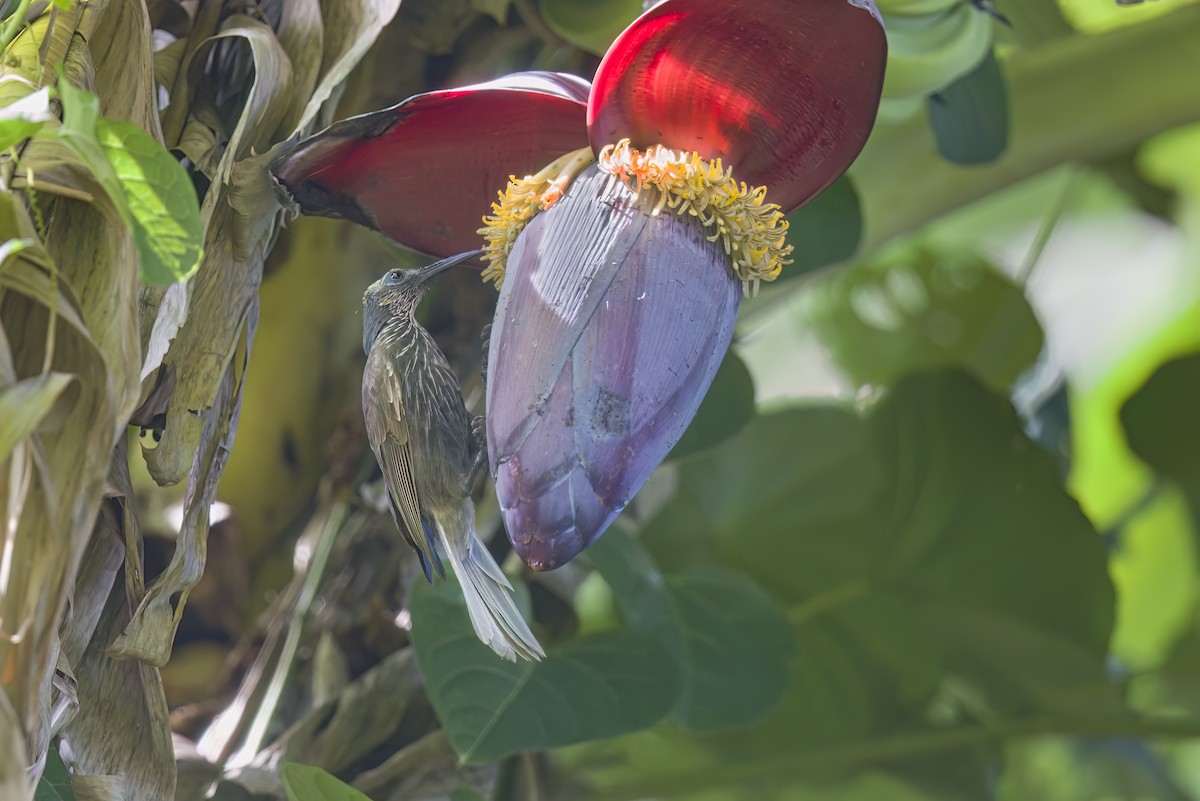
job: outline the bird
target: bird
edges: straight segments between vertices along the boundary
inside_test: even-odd
[[[544,657],[543,649],[513,601],[512,586],[478,536],[470,488],[485,461],[482,419],[468,416],[458,380],[432,336],[415,320],[415,310],[434,280],[450,268],[481,254],[472,250],[415,270],[392,269],[369,287],[364,294],[364,348],[367,358],[363,376],[362,402],[369,443],[382,472],[393,519],[407,542],[416,552],[427,580],[432,583],[435,570],[444,580],[443,558],[448,561],[462,588],[473,627],[478,638],[504,659],[537,661]]]

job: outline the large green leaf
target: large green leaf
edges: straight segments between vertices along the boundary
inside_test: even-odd
[[[714,446],[734,435],[746,424],[755,411],[755,396],[753,380],[743,360],[731,349],[726,354],[695,416],[682,437],[669,454],[668,459],[684,458]]]
[[[966,682],[992,709],[1012,715],[1044,710],[1095,711],[1116,700],[1103,671],[1114,603],[1102,541],[1058,481],[1052,460],[1026,439],[1010,406],[962,373],[939,373],[903,379],[865,421],[831,408],[797,409],[755,418],[739,437],[680,467],[681,492],[644,530],[644,539],[665,571],[716,562],[744,570],[792,608],[791,617],[798,627],[800,672],[790,700],[792,737],[806,736],[823,723],[844,733],[842,721],[859,720],[865,730],[879,725],[881,710],[915,707],[949,673]]]
[[[922,249],[907,249],[881,261],[865,264],[825,280],[814,293],[808,311],[810,321],[848,375],[857,382],[888,384],[915,370],[952,366],[966,368],[994,389],[1007,389],[1038,354],[1043,340],[1039,323],[1020,289],[981,259],[966,253],[948,254]]]
[[[1052,458],[1027,439],[1011,406],[962,372],[941,372],[904,378],[863,418],[835,406],[813,406],[757,416],[737,437],[678,467],[679,494],[641,530],[641,539],[666,574],[717,563],[743,570],[789,608],[797,655],[793,678],[781,703],[759,724],[697,738],[662,729],[608,747],[579,749],[573,768],[597,777],[595,797],[699,796],[709,788],[730,788],[728,798],[747,797],[748,784],[842,776],[873,767],[897,772],[935,798],[986,797],[980,777],[1001,755],[994,740],[976,739],[980,733],[1052,719],[1070,731],[1097,719],[1124,721],[1127,711],[1105,674],[1114,603],[1103,542],[1059,483]],[[928,778],[930,760],[957,766]]]
[[[86,163],[129,229],[139,253],[140,278],[145,284],[166,285],[188,278],[198,268],[202,252],[203,232],[198,200],[185,170],[163,147],[136,126],[126,122],[98,117],[98,98],[64,80],[58,84],[64,111],[63,127],[55,133]]]
[[[622,529],[611,530],[588,551],[610,588],[630,627],[646,634],[667,646],[680,662],[684,689],[672,716],[687,728],[704,729],[743,725],[762,719],[776,706],[789,679],[790,633],[787,621],[769,597],[751,579],[737,572],[710,567],[663,578],[648,553]]]
[[[371,801],[367,796],[351,787],[319,767],[292,763],[285,763],[282,769],[281,776],[288,801]]]
[[[423,585],[414,590],[410,603],[413,621],[412,640],[427,681],[430,698],[451,744],[467,763],[489,762],[523,750],[553,748],[586,741],[612,737],[650,727],[670,712],[679,697],[680,681],[675,661],[661,643],[632,632],[610,631],[572,639],[540,662],[512,664],[501,660],[475,637],[457,589],[447,584],[435,589]]]

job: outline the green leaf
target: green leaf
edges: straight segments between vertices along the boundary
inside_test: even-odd
[[[755,396],[753,380],[743,360],[731,349],[726,354],[695,416],[679,441],[669,454],[668,459],[681,459],[710,448],[736,434],[755,413]]]
[[[611,588],[629,626],[666,645],[680,663],[684,689],[672,715],[681,724],[692,729],[709,729],[750,724],[764,718],[780,700],[789,679],[788,661],[791,654],[790,632],[786,619],[764,591],[742,573],[714,568],[698,569],[664,579],[648,553],[622,530],[611,530],[588,551],[592,559]]]
[[[930,123],[936,140],[939,153],[950,162],[963,165],[986,164],[996,160],[1006,149],[1008,140],[1009,116],[1006,85],[1002,71],[994,53],[989,53],[975,69],[927,100]]]
[[[133,236],[139,255],[140,279],[147,284],[166,285],[188,278],[198,268],[202,252],[203,232],[198,201],[186,171],[165,149],[134,125],[122,121],[99,118],[97,97],[75,87],[68,80],[61,80],[58,85],[64,111],[63,126],[55,134],[83,159],[116,208]]]
[[[56,747],[52,747],[47,751],[46,765],[35,791],[34,801],[76,801],[68,770],[60,756]]]
[[[367,796],[351,787],[319,767],[292,763],[284,763],[281,773],[281,777],[287,797],[289,801],[371,801]]]
[[[429,694],[449,741],[467,763],[488,763],[525,749],[546,749],[633,732],[656,724],[671,710],[679,696],[679,673],[669,652],[653,640],[630,632],[610,631],[572,639],[540,662],[512,664],[501,660],[475,637],[456,587],[431,588],[423,585],[415,588],[409,603],[413,620],[412,640],[427,681]]]
[[[861,242],[863,227],[861,203],[853,181],[849,175],[844,175],[814,199],[788,217],[788,241],[794,246],[793,263],[784,268],[780,278],[798,277],[817,269],[847,260],[855,255]]]
[[[1010,404],[962,373],[920,374],[900,381],[865,421],[837,408],[805,408],[756,417],[739,436],[679,467],[680,493],[643,530],[643,540],[666,572],[714,562],[743,570],[790,608],[789,619],[797,626],[799,670],[785,706],[758,738],[744,735],[729,747],[751,750],[778,741],[819,744],[864,737],[904,709],[918,720],[933,691],[952,675],[991,710],[1009,715],[1045,711],[1087,713],[1121,705],[1104,671],[1115,602],[1103,542],[1058,481],[1052,458],[1028,441]]]
[[[49,106],[49,86],[44,88],[0,109],[0,151],[4,151],[37,133],[42,127],[44,123],[54,118]]]
[[[1123,406],[1120,415],[1131,449],[1161,475],[1179,483],[1190,493],[1200,493],[1200,417],[1197,413],[1200,408],[1200,352],[1172,360],[1161,366]]]
[[[196,194],[185,170],[172,155],[135,125],[124,121],[101,118],[97,126],[98,140],[120,183],[130,215],[141,266],[141,281],[155,285],[167,285],[190,277],[198,267],[202,256],[203,228]]]
[[[596,55],[603,55],[616,37],[635,19],[642,13],[642,0],[540,0],[540,15],[552,30],[571,44]]]
[[[924,249],[906,249],[881,261],[869,263],[830,277],[816,288],[808,306],[808,319],[846,373],[859,384],[891,384],[909,372],[938,367],[961,367],[971,372],[992,388],[1006,391],[1036,358],[1044,341],[1039,323],[1020,289],[978,257],[963,253],[952,255]]]

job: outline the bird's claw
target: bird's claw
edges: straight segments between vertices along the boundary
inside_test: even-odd
[[[480,334],[482,349],[481,365],[480,370],[481,383],[485,391],[487,382],[488,359],[490,344],[490,338],[492,327],[492,323],[487,323],[482,329]]]
[[[486,419],[482,416],[477,416],[473,418],[471,426],[472,434],[476,447],[476,453],[466,481],[466,494],[470,495],[476,479],[487,460]]]

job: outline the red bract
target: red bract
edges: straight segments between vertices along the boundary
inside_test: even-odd
[[[415,249],[442,257],[477,247],[480,218],[510,175],[530,175],[567,152],[590,145],[596,152],[625,138],[642,151],[655,145],[721,160],[737,181],[768,187],[767,201],[789,212],[824,189],[847,168],[866,140],[878,105],[886,56],[884,32],[870,0],[666,0],[636,20],[614,43],[602,61],[584,108],[586,84],[569,76],[530,72],[467,88],[419,95],[394,107],[342,122],[302,144],[275,171],[305,212],[350,218],[376,228]],[[742,291],[720,241],[706,242],[707,228],[591,167],[571,185],[563,199],[533,219],[513,244],[495,318],[488,374],[488,436],[490,464],[510,538],[519,554],[537,570],[558,567],[601,534],[669,451],[692,418],[730,341]]]
[[[789,212],[820,192],[843,173],[861,149],[874,122],[887,52],[883,29],[869,0],[808,0],[804,2],[720,2],[709,0],[670,0],[651,9],[621,34],[606,54],[596,74],[588,104],[589,139],[595,150],[627,136],[637,148],[658,144],[726,161],[739,181],[769,187],[771,201]]]
[[[390,108],[341,121],[305,141],[275,167],[275,173],[305,213],[348,219],[378,230],[418,252],[448,256],[480,247],[477,231],[483,211],[512,174],[523,175],[537,170],[555,155],[588,145],[583,122],[589,85],[575,76],[531,71],[472,86],[418,95]]]

